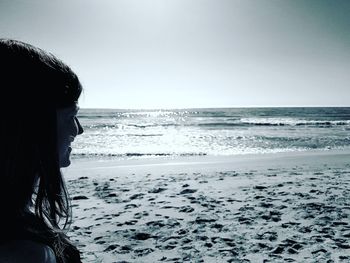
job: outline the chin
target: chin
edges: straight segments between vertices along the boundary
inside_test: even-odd
[[[59,164],[60,168],[64,168],[69,166],[71,164],[70,157],[67,153],[66,157],[65,155],[64,158],[60,159]]]
[[[64,168],[70,166],[71,162],[69,159],[65,161],[60,163],[60,168]]]
[[[70,160],[66,160],[68,161],[64,161],[60,162],[60,168],[64,168],[67,167],[71,164]]]

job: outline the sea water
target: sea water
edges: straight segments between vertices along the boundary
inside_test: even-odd
[[[126,110],[104,109],[81,109],[78,117],[84,129],[84,134],[77,137],[74,143],[72,155],[76,158],[100,157],[125,158],[140,158],[162,156],[168,157],[205,155],[224,156],[253,153],[259,154],[298,151],[341,149],[350,149],[350,108],[346,107],[330,108],[332,107],[312,108],[222,108],[158,110]]]

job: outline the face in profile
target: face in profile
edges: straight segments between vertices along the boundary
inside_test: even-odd
[[[68,167],[70,164],[70,154],[72,150],[71,145],[77,135],[83,134],[83,129],[78,120],[77,115],[79,109],[76,104],[72,106],[68,107],[57,110],[57,135],[58,135],[57,139],[59,155],[59,163],[60,167]]]

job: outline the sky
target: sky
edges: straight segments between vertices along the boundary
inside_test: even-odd
[[[12,38],[27,42],[51,52],[68,64],[79,77],[84,87],[84,92],[80,100],[80,108],[106,108],[129,109],[238,107],[301,106],[350,106],[350,1],[344,0],[152,0],[0,0],[0,37]]]

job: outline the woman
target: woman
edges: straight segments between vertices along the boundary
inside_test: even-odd
[[[0,73],[1,83],[0,110],[2,116],[0,120],[0,176],[1,180],[0,189],[0,206],[2,210],[0,220],[0,262],[70,263],[81,262],[79,252],[65,234],[71,221],[71,209],[67,190],[60,169],[70,164],[69,156],[71,149],[70,144],[83,130],[76,116],[78,109],[77,104],[82,88],[78,78],[68,66],[51,54],[33,46],[16,40],[0,39]]]

